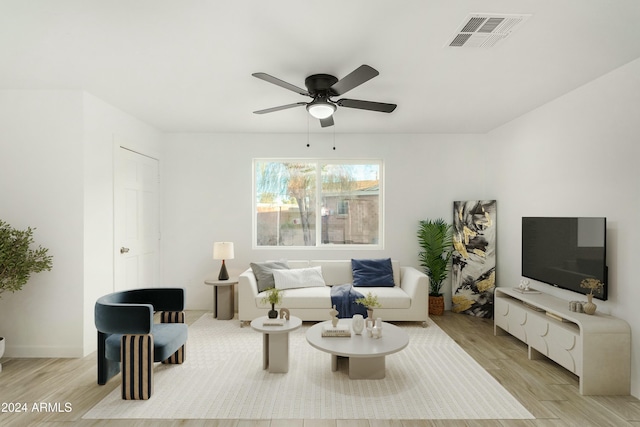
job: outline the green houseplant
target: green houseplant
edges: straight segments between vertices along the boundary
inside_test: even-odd
[[[436,315],[441,315],[444,310],[444,298],[441,292],[443,282],[447,277],[449,271],[451,258],[453,250],[452,229],[452,225],[447,223],[442,218],[434,220],[421,220],[417,236],[422,250],[419,254],[419,261],[425,272],[429,277],[430,288],[429,293],[429,313]]]
[[[381,305],[378,301],[378,296],[371,293],[373,292],[368,292],[366,296],[356,299],[355,302],[362,305],[367,308],[368,319],[373,317],[373,309],[377,307],[381,307]]]
[[[9,224],[0,219],[0,298],[3,292],[8,291],[14,292],[20,290],[28,281],[32,273],[36,273],[52,269],[52,256],[48,255],[48,249],[39,246],[35,249],[30,248],[34,244],[33,235],[33,229],[29,227],[25,230],[19,230],[14,228]]]
[[[275,288],[270,288],[265,291],[266,295],[262,299],[262,303],[267,303],[271,304],[271,309],[268,313],[268,318],[277,318],[278,314],[275,309],[275,305],[281,303],[283,298],[284,290],[279,289]]]
[[[0,299],[3,292],[8,291],[14,292],[20,290],[28,281],[32,273],[37,273],[46,270],[51,270],[52,266],[52,256],[47,255],[48,249],[44,248],[40,246],[35,249],[30,248],[33,242],[33,231],[30,227],[25,230],[19,230],[14,228],[9,224],[0,219]],[[5,347],[6,341],[4,337],[0,337],[0,357],[2,357]],[[2,367],[0,364],[0,372]]]

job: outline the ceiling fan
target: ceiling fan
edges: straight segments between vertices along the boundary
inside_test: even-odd
[[[316,74],[308,76],[305,80],[306,90],[262,72],[251,74],[255,77],[305,96],[313,98],[311,102],[300,102],[254,111],[255,114],[264,114],[305,105],[307,110],[313,117],[319,119],[322,127],[334,126],[333,114],[338,106],[373,111],[392,113],[398,105],[392,104],[343,98],[335,101],[330,98],[342,95],[378,75],[378,71],[367,65],[362,65],[340,80],[334,76],[326,74]]]

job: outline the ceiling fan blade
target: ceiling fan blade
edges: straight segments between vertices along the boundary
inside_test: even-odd
[[[292,91],[297,93],[301,95],[310,96],[307,90],[301,88],[286,82],[270,75],[262,72],[254,73],[253,72],[252,76],[284,88]]]
[[[300,106],[304,106],[307,104],[304,102],[300,102],[296,103],[290,104],[270,108],[256,111],[254,111],[254,114],[263,114],[292,108]]]
[[[389,113],[393,112],[396,109],[397,105],[395,104],[384,103],[368,101],[349,99],[341,99],[336,102],[338,106],[344,107],[375,111]]]
[[[320,123],[322,128],[327,127],[335,125],[334,124],[333,116],[330,116],[324,119],[320,119]]]
[[[352,72],[334,84],[331,88],[331,92],[337,95],[342,95],[352,89],[379,75],[379,72],[373,68],[367,65],[362,65]]]

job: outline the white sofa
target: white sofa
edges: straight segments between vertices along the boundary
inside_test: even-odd
[[[386,321],[416,321],[425,322],[428,317],[428,278],[425,274],[413,267],[400,266],[398,261],[392,261],[392,265],[395,287],[355,287],[354,289],[364,295],[371,291],[377,297],[381,307],[375,309],[374,317],[380,317]],[[331,299],[331,286],[352,283],[353,279],[350,260],[325,260],[297,261],[289,260],[288,264],[290,269],[313,267],[320,266],[324,280],[327,286],[290,289],[285,290],[281,306],[289,309],[291,313],[305,321],[321,321],[330,319]],[[251,268],[239,275],[238,290],[238,317],[241,322],[249,322],[258,317],[266,315],[271,306],[261,302],[265,292],[259,293],[256,278]]]

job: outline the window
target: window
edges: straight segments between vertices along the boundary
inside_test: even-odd
[[[256,159],[254,163],[254,240],[256,247],[315,247],[356,245],[360,247],[380,247],[382,235],[382,161],[294,160]]]

